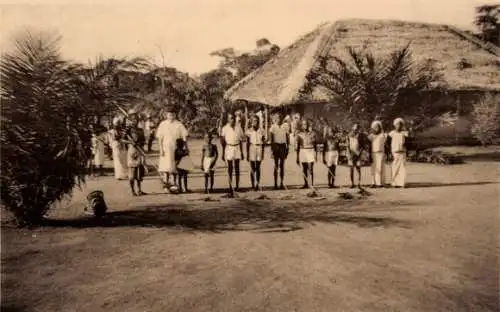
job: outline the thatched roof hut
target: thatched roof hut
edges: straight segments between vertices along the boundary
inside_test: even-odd
[[[234,102],[239,100],[275,106],[295,104],[300,101],[300,91],[306,81],[306,76],[315,65],[319,56],[334,55],[343,59],[347,52],[347,47],[359,48],[366,47],[375,55],[384,55],[411,42],[411,49],[414,61],[431,61],[442,71],[445,89],[458,92],[471,91],[500,91],[500,49],[482,42],[451,26],[397,21],[373,20],[342,20],[332,23],[325,23],[300,38],[290,46],[280,51],[278,55],[231,87],[225,94],[226,99]],[[308,103],[328,102],[329,98],[325,93],[318,89],[313,91]],[[468,63],[466,68],[459,65],[464,62]]]

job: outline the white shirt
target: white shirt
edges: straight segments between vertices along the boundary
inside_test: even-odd
[[[243,138],[243,131],[241,127],[237,125],[236,124],[234,128],[227,124],[222,128],[221,133],[221,135],[224,139],[227,145],[234,146],[239,145],[241,142]]]
[[[282,123],[281,125],[273,124],[270,128],[270,133],[273,134],[274,138],[274,142],[280,144],[285,144],[287,141],[287,136],[290,132],[289,127],[287,123]]]
[[[163,120],[160,124],[156,133],[156,136],[158,139],[167,141],[171,144],[175,144],[177,139],[182,139],[186,141],[188,136],[188,132],[184,125],[180,121],[176,120],[171,121],[167,120]]]
[[[261,145],[264,143],[263,136],[264,138],[264,133],[262,129],[256,129],[258,130],[250,129],[248,131],[247,129],[246,135],[248,136],[250,145],[251,144],[257,145]]]
[[[405,141],[406,139],[409,135],[408,131],[404,131],[398,132],[394,130],[393,130],[388,134],[391,138],[391,151],[394,152],[404,152],[405,150],[405,145],[404,147]]]
[[[376,135],[375,134],[371,134],[370,136],[372,148],[372,152],[376,152],[374,153],[380,152],[384,152],[385,150],[385,145],[387,137],[387,134],[385,133],[380,133]]]

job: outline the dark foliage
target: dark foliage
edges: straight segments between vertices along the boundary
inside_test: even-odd
[[[99,120],[101,115],[116,109],[115,105],[129,99],[129,95],[118,91],[113,81],[113,74],[119,69],[128,67],[138,62],[111,59],[101,60],[94,65],[88,67],[72,64],[62,59],[59,53],[59,38],[46,33],[34,34],[28,32],[17,40],[15,52],[3,54],[0,64],[2,113],[0,141],[2,158],[1,193],[3,206],[11,212],[20,226],[38,224],[54,202],[58,201],[71,194],[72,190],[83,182],[91,154],[91,124]]]
[[[316,67],[308,74],[305,86],[301,91],[302,95],[306,97],[317,87],[321,87],[327,90],[336,105],[340,104],[341,109],[348,114],[346,122],[350,123],[354,120],[373,120],[376,116],[383,120],[390,120],[398,116],[411,116],[415,123],[417,128],[429,124],[438,114],[432,112],[432,105],[426,99],[426,91],[438,91],[441,80],[441,76],[431,61],[419,64],[414,63],[411,56],[410,43],[406,46],[383,57],[378,57],[368,50],[357,50],[353,48],[348,48],[348,59],[344,60],[337,57],[321,57]]]

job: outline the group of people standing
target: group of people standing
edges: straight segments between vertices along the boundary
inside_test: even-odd
[[[376,120],[372,123],[368,133],[363,131],[358,123],[353,124],[351,130],[346,134],[337,127],[329,126],[323,119],[322,129],[318,130],[309,119],[301,117],[297,114],[283,118],[279,113],[273,115],[271,126],[265,132],[257,115],[252,116],[245,124],[238,122],[238,115],[229,113],[227,119],[227,124],[221,128],[220,136],[223,153],[221,159],[227,163],[229,189],[233,190],[233,176],[236,191],[239,187],[240,160],[248,160],[251,168],[250,177],[252,188],[256,190],[260,188],[261,168],[265,145],[269,142],[274,160],[274,189],[284,189],[285,163],[291,151],[294,151],[297,165],[301,167],[302,176],[304,180],[303,188],[308,188],[314,185],[314,166],[320,154],[325,165],[329,188],[335,188],[336,169],[344,149],[350,171],[351,188],[361,187],[361,167],[366,164],[371,164],[372,188],[384,187],[385,177],[385,166],[388,156],[392,158],[391,173],[391,187],[404,187],[406,174],[406,139],[412,135],[411,129],[406,130],[405,123],[402,118],[396,118],[393,123],[394,129],[389,132],[385,132],[381,121]],[[246,142],[246,158],[243,147],[243,142]]]
[[[111,150],[111,157],[113,161],[114,175],[117,180],[129,180],[132,193],[136,197],[144,194],[141,188],[141,183],[146,171],[145,160],[145,155],[146,151],[151,151],[151,147],[154,137],[154,131],[155,125],[149,116],[146,116],[145,120],[140,120],[140,116],[134,110],[130,110],[126,115],[113,118],[112,122],[108,129],[101,126],[97,126],[92,129],[92,152],[93,156],[91,168],[91,174],[95,176],[97,168],[99,175],[103,175],[103,167],[107,145]],[[137,185],[137,190],[134,186]]]
[[[283,118],[280,113],[273,114],[270,127],[266,129],[262,114],[256,113],[243,121],[241,114],[228,112],[225,124],[220,126],[217,133],[213,130],[205,132],[205,144],[203,145],[200,166],[205,176],[205,193],[210,193],[214,187],[214,169],[219,157],[219,150],[212,140],[216,134],[220,137],[221,149],[220,157],[227,166],[228,185],[230,192],[239,190],[240,182],[240,162],[245,159],[250,165],[250,181],[253,190],[260,190],[262,173],[261,168],[266,146],[270,145],[274,166],[274,189],[285,189],[285,163],[292,151],[304,181],[303,188],[314,187],[314,167],[320,155],[325,166],[329,188],[336,188],[336,170],[342,156],[346,157],[350,172],[351,188],[361,187],[361,167],[367,164],[371,164],[372,187],[383,187],[385,180],[385,165],[388,157],[392,157],[391,174],[391,187],[404,187],[406,174],[406,139],[411,136],[411,129],[406,129],[404,119],[396,118],[393,123],[394,129],[389,132],[384,132],[382,121],[376,120],[372,123],[369,131],[364,132],[358,123],[353,124],[348,134],[322,120],[320,127],[297,114]],[[149,117],[140,125],[138,113],[131,111],[126,118],[114,118],[109,131],[96,131],[93,137],[94,155],[94,167],[101,170],[104,159],[104,144],[107,140],[111,148],[115,175],[116,180],[129,179],[132,195],[143,195],[141,184],[146,168],[146,152],[150,151],[153,140],[157,139],[160,154],[157,169],[160,174],[165,192],[171,192],[173,185],[179,191],[189,192],[187,181],[188,173],[194,168],[188,147],[188,130],[176,117],[176,110],[172,105],[165,109],[165,119],[156,126]]]

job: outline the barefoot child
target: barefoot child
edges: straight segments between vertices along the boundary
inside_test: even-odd
[[[307,119],[302,119],[302,128],[297,137],[297,165],[302,165],[302,167],[304,182],[303,189],[308,188],[309,186],[314,186],[314,174],[313,170],[314,164],[317,160],[317,154],[316,135],[310,123]],[[310,174],[311,180],[309,185],[308,178]]]
[[[284,190],[284,168],[285,168],[284,164],[286,159],[288,155],[290,142],[290,128],[288,122],[282,122],[280,114],[276,114],[273,119],[273,124],[270,128],[271,147],[274,160],[274,188],[278,190],[278,170],[280,177],[280,184],[279,188]]]
[[[338,164],[339,158],[339,146],[340,144],[338,136],[334,132],[332,127],[327,126],[325,133],[323,152],[323,162],[326,166],[328,170],[328,184],[329,188],[335,188],[335,178],[336,168]]]
[[[232,194],[233,190],[233,172],[234,170],[236,186],[234,190],[239,191],[240,171],[240,160],[244,159],[242,142],[244,138],[244,135],[241,126],[236,124],[235,118],[234,114],[228,114],[228,123],[222,128],[221,133],[222,157],[222,161],[227,161],[229,190]]]
[[[201,163],[201,167],[204,173],[205,185],[205,194],[212,193],[214,184],[214,167],[218,158],[218,150],[215,144],[212,143],[212,135],[209,131],[205,135],[205,144],[203,147],[202,152]],[[209,181],[210,179],[210,188],[208,188]]]
[[[352,128],[351,132],[347,135],[347,153],[348,165],[350,168],[350,172],[351,188],[355,188],[356,186],[354,182],[354,169],[356,169],[358,176],[358,181],[357,186],[361,188],[361,156],[366,144],[364,134],[360,131],[360,127],[358,123],[355,123]]]
[[[185,143],[183,139],[178,139],[176,142],[177,147],[176,148],[174,158],[175,156],[176,170],[177,172],[179,193],[185,192],[188,193],[192,192],[188,188],[188,184],[187,180],[188,180],[189,167],[187,163],[188,161],[187,157],[188,153],[184,143]],[[184,190],[182,189],[184,184]]]
[[[250,174],[252,189],[259,190],[260,179],[261,175],[261,163],[263,159],[264,155],[264,146],[265,136],[264,132],[260,127],[260,121],[257,115],[252,117],[251,123],[251,127],[247,130],[246,135],[248,139],[247,144],[247,159],[250,163],[251,169],[251,174]]]
[[[145,142],[144,130],[138,127],[138,119],[136,114],[133,113],[129,115],[130,121],[130,126],[126,129],[124,142],[126,142],[128,146],[127,157],[128,174],[131,191],[133,196],[140,196],[145,194],[141,188],[141,183],[145,173],[144,162],[144,156],[142,153],[142,148]],[[138,191],[136,194],[135,190],[135,182],[137,183]]]

